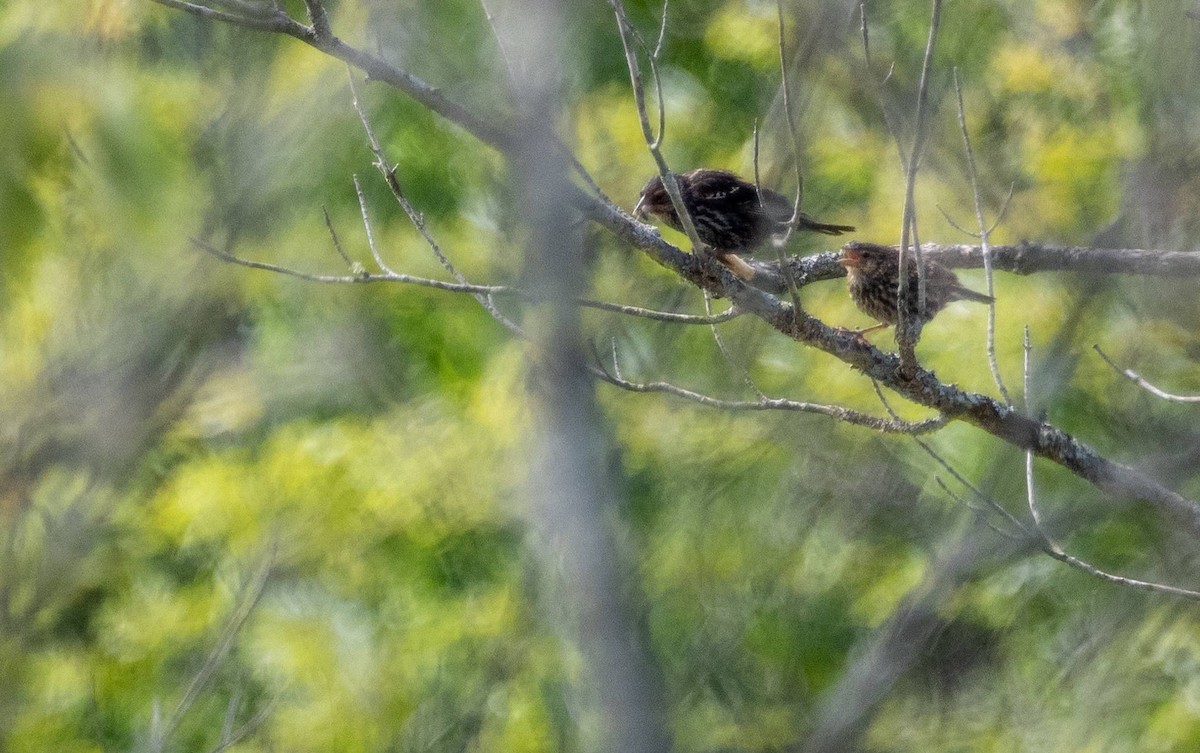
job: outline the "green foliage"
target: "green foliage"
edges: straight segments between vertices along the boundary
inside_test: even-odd
[[[325,229],[324,207],[348,256],[374,270],[353,178],[358,176],[378,251],[399,272],[449,279],[374,169],[340,64],[299,43],[210,22],[140,0],[9,1],[0,18],[0,562],[0,749],[18,751],[145,749],[216,750],[224,730],[252,725],[237,751],[556,751],[588,748],[578,648],[560,643],[535,567],[526,507],[528,351],[469,297],[405,285],[324,285],[220,263],[191,242],[318,274],[350,274]],[[730,412],[598,386],[624,484],[612,525],[629,563],[680,751],[777,750],[803,740],[826,694],[937,568],[956,536],[996,539],[936,483],[949,477],[906,437],[879,436],[811,414]],[[948,2],[934,66],[931,137],[917,191],[923,241],[971,242],[941,218],[975,227],[949,72],[959,70],[989,218],[1013,195],[993,240],[1192,248],[1200,202],[1195,26],[1174,2]],[[1035,555],[989,561],[937,609],[938,640],[906,670],[871,725],[863,751],[1192,751],[1200,744],[1200,653],[1193,608],[1107,584]],[[1148,473],[1196,497],[1195,414],[1142,394],[1093,356],[1091,342],[1180,392],[1200,391],[1194,280],[1083,279],[1066,274],[998,277],[998,361],[1010,388],[1020,395],[1023,324],[1033,325],[1033,408],[1123,463],[1147,459]],[[792,84],[802,139],[806,210],[890,243],[899,230],[904,183],[884,108],[908,150],[915,92],[928,29],[928,2],[869,3],[873,69],[866,70],[855,18],[829,19],[826,2],[786,3]],[[670,164],[754,170],[751,132],[759,124],[764,183],[791,191],[790,160],[779,100],[774,2],[674,0],[661,65]],[[461,130],[375,82],[360,94],[402,186],[455,266],[474,282],[520,284],[525,236],[508,165]],[[711,331],[585,311],[585,328],[602,354],[614,345],[625,377],[748,399],[747,376],[766,393],[884,413],[868,381],[828,356],[799,348],[747,315]],[[499,121],[513,112],[507,73],[483,10],[475,1],[366,3],[329,3],[339,35],[404,66],[451,98]],[[653,167],[645,149],[610,8],[600,2],[570,5],[563,135],[608,194],[627,209]],[[1067,549],[1113,572],[1194,585],[1197,545],[1139,505],[1113,505],[1076,476],[1036,465],[1043,510]],[[701,313],[701,295],[602,232],[587,236],[593,298]],[[1026,518],[1022,454],[964,426],[928,438],[953,466],[1015,515]],[[927,329],[919,353],[944,381],[995,393],[982,349],[983,310],[951,307]],[[805,287],[804,304],[831,325],[864,325],[838,282]],[[653,40],[661,5],[630,1],[632,23]],[[499,306],[519,320],[523,303],[500,297]]]

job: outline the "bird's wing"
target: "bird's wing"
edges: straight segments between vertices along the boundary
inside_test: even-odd
[[[760,189],[762,205],[765,209],[766,216],[776,223],[785,224],[791,219],[794,209],[793,202],[782,194],[769,189]]]

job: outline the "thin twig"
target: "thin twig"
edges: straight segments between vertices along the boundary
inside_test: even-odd
[[[970,179],[973,191],[975,213],[978,225],[984,265],[987,293],[993,299],[988,304],[988,313],[986,337],[986,352],[989,365],[994,381],[1007,404],[1012,406],[1013,402],[1004,382],[999,369],[995,346],[996,305],[990,241],[990,229],[985,222],[974,154],[967,127],[961,83],[957,67],[952,71],[957,101],[958,121],[963,139]]]
[[[951,499],[975,513],[990,530],[1011,541],[1020,541],[1026,537],[1003,529],[986,517],[990,507],[982,507],[972,504],[963,497],[952,490],[941,477],[935,476],[935,481],[938,485]]]
[[[343,260],[354,275],[361,276],[367,273],[364,267],[350,258],[344,250],[332,222],[327,208],[323,206],[322,211],[325,223],[336,251]]]
[[[1129,369],[1123,369],[1105,354],[1098,344],[1094,344],[1093,347],[1105,362],[1109,364],[1116,371],[1148,392],[1162,399],[1174,402],[1187,403],[1200,403],[1200,395],[1181,395],[1167,392],[1150,383],[1136,372]]]
[[[257,730],[273,711],[278,703],[279,696],[275,696],[258,710],[254,715],[238,728],[230,733],[227,738],[223,737],[221,743],[209,753],[222,753],[238,743]]]
[[[500,34],[493,14],[490,9],[486,0],[479,0],[481,6],[497,47],[498,52],[508,75],[508,82],[511,86],[516,79],[514,68]]]
[[[1025,455],[1025,471],[1028,508],[1035,528],[1042,537],[1050,549],[1057,553],[1061,553],[1062,549],[1049,535],[1046,531],[1036,504],[1033,469],[1034,457],[1031,450],[1026,450]],[[1027,323],[1024,329],[1023,352],[1023,380],[1024,402],[1026,415],[1032,417],[1031,356],[1031,346],[1030,329]]]
[[[507,84],[511,87],[515,87],[516,77],[515,68],[505,45],[495,17],[488,4],[487,0],[479,0],[486,19],[507,74]],[[599,199],[608,204],[613,205],[611,200],[600,187],[587,169],[560,138],[556,136],[554,140],[555,147],[570,164],[577,174]]]
[[[469,285],[466,279],[451,262],[426,227],[423,216],[414,209],[401,187],[394,168],[389,164],[370,124],[368,117],[359,100],[353,73],[348,70],[353,107],[358,115],[368,138],[370,149],[376,158],[375,165],[383,176],[393,196],[413,225],[418,231],[440,264],[462,285]],[[472,293],[474,297],[494,319],[511,332],[521,337],[522,328],[497,309],[491,293]],[[379,261],[379,255],[372,244],[372,250]],[[363,210],[365,219],[366,211],[364,203]]]
[[[786,261],[782,244],[774,244],[780,269],[783,275],[787,290],[790,296],[794,310],[798,311],[802,309],[796,280],[791,268]],[[753,129],[753,165],[755,188],[760,210],[768,217],[760,181],[760,165],[759,158],[760,136],[757,119],[756,118]],[[790,229],[786,232],[791,233]]]
[[[940,24],[941,0],[933,0],[930,25],[918,91],[912,148],[908,160],[905,181],[905,197],[901,236],[898,293],[897,339],[903,367],[910,370],[916,367],[915,344],[919,336],[920,323],[926,307],[925,271],[918,233],[915,205],[915,182],[927,138],[926,113],[933,54]],[[921,312],[915,328],[907,321],[909,273],[915,261],[917,272],[917,311]]]
[[[653,143],[653,148],[657,150],[661,147],[665,133],[665,100],[661,80],[659,64],[659,57],[663,48],[668,17],[669,0],[664,1],[658,37],[653,51],[647,51],[651,65],[651,72],[654,83],[656,100],[658,112],[658,131]]]
[[[199,239],[191,239],[197,248],[225,262],[241,266],[285,275],[312,282],[327,284],[389,283],[408,284],[451,292],[490,296],[510,296],[533,302],[542,300],[524,289],[501,285],[484,285],[450,282],[398,273],[373,274],[368,272],[351,275],[325,275],[309,273],[280,265],[244,259],[217,248]],[[656,310],[636,306],[579,298],[572,302],[581,307],[606,311],[668,323],[705,326],[723,323],[743,315],[745,312],[733,306],[721,313],[703,316]]]
[[[615,13],[633,89],[634,97],[644,140],[654,160],[673,207],[695,252],[699,253],[705,246],[700,240],[689,211],[684,203],[675,177],[671,172],[661,152],[660,140],[656,138],[651,127],[645,101],[644,87],[636,52],[630,42],[634,32],[628,20],[621,0],[610,0],[610,4]],[[657,62],[652,57],[650,61],[652,70],[657,68]]]
[[[388,276],[397,276],[401,273],[395,272],[384,260],[376,244],[372,224],[370,220],[365,196],[358,177],[355,173],[352,177],[355,188],[365,233],[371,253],[378,267]]]
[[[783,108],[791,146],[796,184],[796,195],[793,207],[793,212],[783,236],[777,242],[777,247],[781,249],[785,246],[791,235],[799,218],[804,190],[804,183],[799,142],[796,131],[796,124],[791,104],[785,41],[785,30],[782,0],[776,0],[778,28],[778,45],[780,65]]]
[[[1000,504],[980,490],[951,465],[947,460],[930,445],[914,436],[914,440],[921,449],[965,488],[969,490],[975,498],[982,502],[999,515],[1022,534],[1027,534],[1025,527],[1016,517]],[[872,385],[879,400],[893,420],[900,420],[898,415],[890,404],[876,380],[872,379]],[[1013,534],[1005,533],[1006,537]]]
[[[598,365],[593,372],[601,380],[631,392],[671,394],[716,409],[735,411],[789,411],[821,414],[851,424],[871,428],[884,433],[921,434],[934,432],[945,425],[946,419],[940,416],[915,423],[881,418],[840,406],[818,404],[779,398],[765,398],[754,401],[727,400],[706,395],[662,381],[640,383],[630,381],[620,376],[615,365],[617,361],[614,353],[614,372],[609,372],[597,358]]]
[[[161,5],[186,12],[205,19],[219,21],[260,31],[280,33],[289,33],[293,26],[300,26],[295,21],[280,13],[276,13],[266,17],[257,14],[251,15],[244,15],[240,13],[229,13],[198,4],[181,0],[150,0]]]
[[[735,361],[726,347],[718,329],[715,324],[710,327],[711,333],[719,351],[728,365],[740,374],[744,382],[755,395],[761,399],[766,400],[766,396],[759,388],[748,370],[742,363]],[[712,294],[704,290],[704,303],[706,314],[711,315]]]
[[[1027,503],[1035,528],[1042,541],[1041,549],[1048,555],[1081,571],[1108,582],[1147,591],[1183,597],[1200,602],[1200,592],[1182,588],[1130,578],[1109,573],[1067,552],[1048,532],[1043,524],[1037,503],[1034,476],[1034,460],[1032,451],[1025,451],[1025,475]],[[1031,345],[1028,325],[1026,324],[1024,342],[1024,383],[1026,412],[1031,410]]]
[[[861,23],[860,28],[864,54],[864,61],[867,77],[873,85],[880,107],[885,126],[896,147],[901,171],[907,173],[907,160],[897,126],[888,106],[884,95],[883,84],[890,80],[894,67],[894,61],[882,82],[874,76],[870,42],[869,27],[866,2],[861,2],[859,6]]]
[[[153,738],[151,748],[157,752],[161,752],[202,690],[227,656],[234,640],[258,603],[270,578],[275,563],[276,543],[272,542],[255,573],[246,585],[232,613],[200,670],[196,673],[184,695],[180,700],[170,718]]]

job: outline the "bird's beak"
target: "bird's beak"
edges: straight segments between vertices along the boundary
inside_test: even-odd
[[[857,267],[861,265],[862,255],[857,251],[847,249],[843,249],[839,258],[838,263],[847,269]]]
[[[646,213],[644,206],[646,202],[646,195],[641,195],[632,212],[633,217],[639,219],[643,219]]]

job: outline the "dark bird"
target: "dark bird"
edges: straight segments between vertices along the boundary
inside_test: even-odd
[[[900,254],[898,248],[854,240],[842,248],[839,263],[847,269],[850,295],[859,309],[882,324],[862,330],[860,334],[894,325],[897,320]],[[962,286],[953,271],[927,258],[924,263],[926,297],[924,314],[918,311],[918,275],[915,263],[910,266],[906,294],[906,313],[908,319],[919,318],[926,323],[949,303],[959,300],[992,303],[993,298]]]
[[[730,254],[750,254],[774,235],[785,232],[793,213],[793,203],[782,195],[769,189],[758,189],[754,183],[743,180],[729,171],[712,169],[696,169],[675,176],[683,202],[691,217],[700,240],[717,251],[719,257],[741,278],[749,279],[738,271],[753,270],[739,259],[729,258]],[[634,210],[634,217],[656,216],[674,229],[682,231],[683,227],[660,177],[656,175],[645,184]],[[854,230],[853,226],[819,223],[801,212],[792,224],[796,230],[835,235]]]

